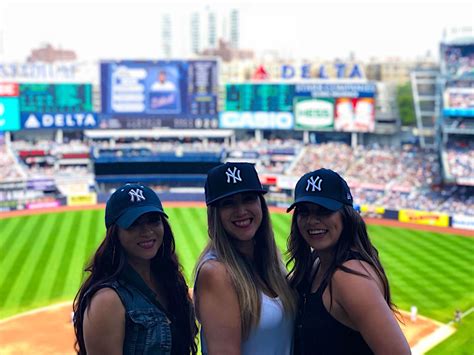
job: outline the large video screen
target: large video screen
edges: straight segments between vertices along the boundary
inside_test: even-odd
[[[373,132],[375,125],[375,99],[376,87],[374,83],[357,83],[345,82],[337,83],[306,82],[297,84],[277,83],[260,83],[228,84],[226,88],[225,111],[220,114],[219,123],[220,128],[239,129],[290,129],[318,131]]]
[[[102,109],[103,117],[102,126],[112,128],[153,128],[157,127],[178,128],[217,128],[217,106],[218,84],[217,62],[213,60],[173,61],[133,61],[101,62]]]
[[[38,83],[23,83],[19,85],[19,106],[21,125],[21,129],[75,129],[94,128],[98,125],[97,116],[93,111],[93,95],[92,84],[60,84]]]

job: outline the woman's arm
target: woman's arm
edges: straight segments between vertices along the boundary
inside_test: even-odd
[[[400,328],[392,311],[387,304],[384,298],[382,285],[375,272],[371,266],[367,263],[356,260],[352,260],[344,263],[344,266],[368,276],[368,278],[338,270],[334,273],[332,281],[333,285],[333,295],[334,299],[343,310],[349,319],[352,326],[361,333],[364,339],[375,354],[396,354],[398,355],[411,353],[410,349],[405,337]]]
[[[197,312],[203,329],[209,355],[221,354],[232,355],[240,355],[241,337],[241,327],[240,310],[237,295],[231,279],[225,267],[222,263],[211,260],[202,265],[197,278],[196,301]]]
[[[123,346],[125,330],[125,310],[119,297],[115,291],[109,288],[103,288],[93,296],[90,304],[84,312],[83,328],[85,345],[88,355],[102,354],[121,355],[123,350]]]

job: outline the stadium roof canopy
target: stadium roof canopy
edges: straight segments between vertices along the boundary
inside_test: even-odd
[[[226,138],[234,135],[234,130],[228,130],[217,129],[207,130],[197,130],[162,129],[130,130],[124,129],[126,130],[85,130],[84,135],[89,138],[94,139],[126,138],[182,138],[186,137],[195,138]]]

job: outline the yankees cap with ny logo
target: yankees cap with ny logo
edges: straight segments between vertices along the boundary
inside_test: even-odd
[[[336,211],[342,208],[343,205],[353,206],[353,202],[352,195],[349,187],[345,180],[335,171],[322,168],[306,174],[301,177],[296,184],[294,196],[295,199],[293,203],[287,210],[287,212],[291,211],[298,203],[307,202],[317,204],[332,211]]]
[[[106,228],[108,228],[115,223],[122,228],[127,229],[142,215],[149,212],[157,212],[167,217],[168,217],[164,211],[160,200],[156,193],[150,188],[142,184],[127,184],[118,188],[110,197],[107,202],[105,212],[105,222]]]
[[[266,193],[262,186],[257,173],[253,164],[246,162],[239,162],[229,163],[230,162],[216,166],[211,169],[208,173],[205,185],[205,194],[206,204],[209,205],[225,197],[244,192],[254,192],[264,194]]]

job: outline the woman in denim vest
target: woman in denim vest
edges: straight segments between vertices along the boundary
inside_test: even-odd
[[[180,269],[175,250],[174,238],[161,203],[154,191],[142,184],[128,184],[116,189],[107,202],[105,213],[106,235],[86,270],[90,273],[74,300],[74,325],[76,337],[76,349],[79,354],[145,354],[180,355],[197,354],[197,348],[195,339],[197,332],[193,308],[188,292],[188,288]]]
[[[292,351],[294,314],[296,309],[296,299],[285,278],[286,273],[274,239],[268,208],[262,195],[265,194],[255,169],[251,163],[227,163],[218,166],[209,171],[205,187],[206,201],[208,208],[208,230],[210,241],[201,256],[196,269],[196,281],[194,290],[196,309],[201,325],[202,353],[210,355],[290,355]]]

